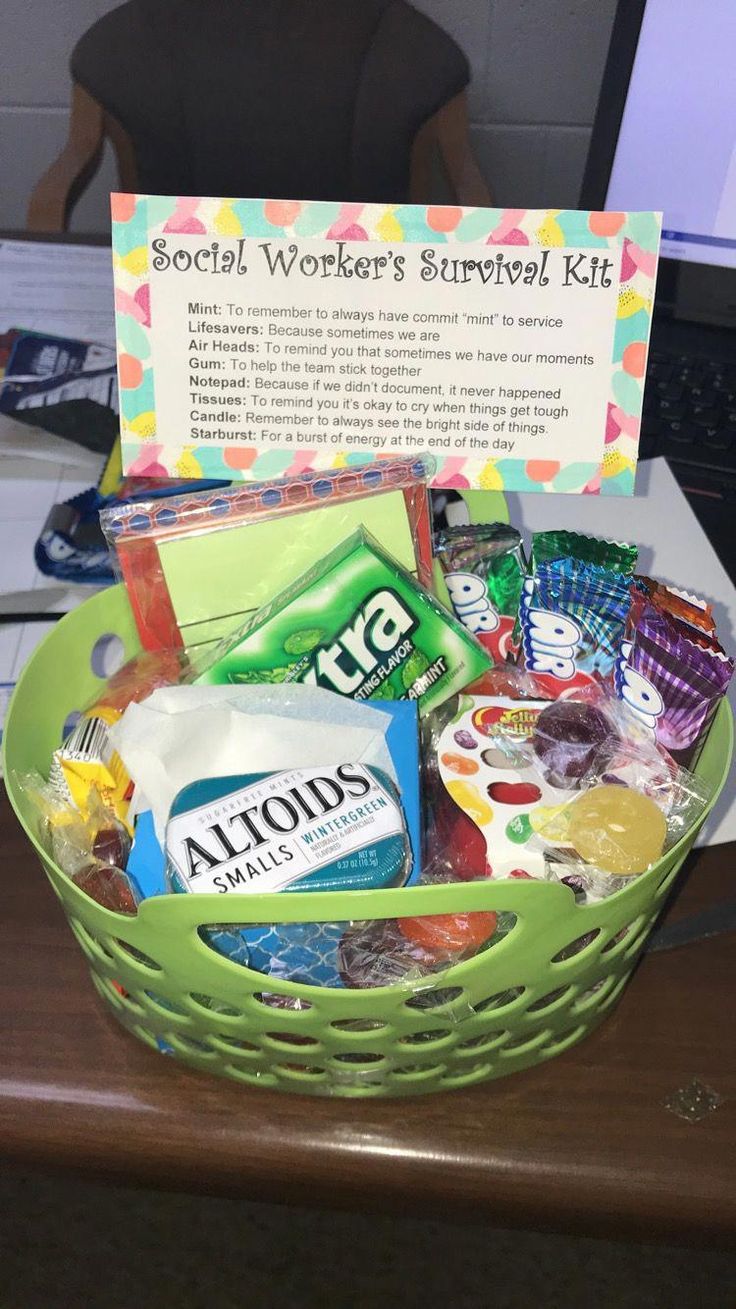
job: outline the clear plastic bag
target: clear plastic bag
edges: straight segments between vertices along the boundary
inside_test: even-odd
[[[92,797],[87,814],[83,816],[75,806],[60,798],[55,788],[37,773],[16,774],[16,783],[30,798],[38,817],[38,833],[49,854],[70,880],[100,905],[119,913],[134,915],[142,898],[136,883],[124,870],[130,850],[130,839],[125,827],[96,795]]]
[[[534,840],[545,854],[545,876],[568,885],[580,901],[600,900],[626,886],[632,878],[644,873],[689,831],[702,815],[711,793],[705,781],[680,767],[650,740],[622,735],[608,742],[608,748],[577,781],[576,795],[537,817]]]
[[[261,606],[326,552],[324,517],[310,519],[311,512],[329,509],[333,546],[361,525],[365,517],[359,503],[394,492],[403,496],[407,527],[407,557],[401,561],[427,589],[431,588],[433,561],[428,485],[437,465],[431,455],[398,457],[269,481],[188,493],[158,501],[116,506],[102,512],[99,519],[120,575],[125,584],[143,648],[151,651],[219,640],[240,625],[247,613]],[[193,537],[216,534],[212,555],[213,571],[203,566],[186,571],[186,598],[173,594],[170,543],[191,544]],[[260,533],[248,529],[284,521],[278,550],[270,534],[267,548]],[[226,600],[215,597],[222,570],[216,561],[229,557]],[[364,524],[382,541],[381,518],[369,518]],[[278,562],[278,576],[273,580],[269,571]],[[381,542],[393,552],[393,537]],[[295,560],[290,574],[287,567],[292,552]],[[243,568],[233,568],[235,560],[243,560]],[[294,540],[299,542],[299,552],[291,550]],[[306,540],[313,527],[311,544]]]

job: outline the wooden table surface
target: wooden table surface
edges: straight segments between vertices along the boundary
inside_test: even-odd
[[[466,1217],[499,1225],[724,1245],[736,1232],[736,1058],[733,1035],[736,994],[734,934],[645,957],[613,1016],[583,1044],[541,1067],[466,1090],[400,1101],[325,1100],[253,1090],[179,1067],[121,1030],[94,993],[83,958],[3,792],[0,804],[0,865],[4,887],[0,958],[0,1157],[144,1185],[217,1193],[237,1193],[254,1199]],[[734,846],[721,846],[694,855],[668,921],[732,897]],[[665,1098],[697,1077],[724,1098],[719,1107],[692,1125],[663,1107]]]

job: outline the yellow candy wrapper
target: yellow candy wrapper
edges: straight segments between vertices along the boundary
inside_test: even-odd
[[[96,705],[93,711],[84,714],[60,748],[54,752],[49,780],[59,795],[77,808],[85,819],[89,818],[90,808],[100,799],[126,827],[130,834],[133,830],[127,819],[132,783],[121,759],[109,740],[108,727],[120,717],[120,711],[108,705]]]

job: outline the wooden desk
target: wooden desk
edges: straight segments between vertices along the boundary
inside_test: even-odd
[[[657,1237],[722,1245],[736,1232],[736,1055],[732,1033],[736,986],[734,934],[645,958],[614,1015],[586,1042],[542,1067],[472,1089],[405,1101],[322,1100],[255,1091],[189,1071],[154,1053],[118,1027],[94,993],[83,958],[3,793],[0,805],[0,845],[5,892],[0,937],[0,1157],[146,1185],[243,1195],[251,1198],[473,1218],[499,1225],[645,1239]],[[733,845],[694,855],[670,921],[733,895]],[[725,1098],[702,1122],[691,1125],[664,1108],[663,1100],[696,1076]]]

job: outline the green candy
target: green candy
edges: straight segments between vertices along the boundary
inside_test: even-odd
[[[458,572],[474,574],[484,581],[488,598],[495,609],[501,615],[516,617],[522,588],[525,565],[521,545],[521,536],[517,529],[505,523],[490,523],[447,528],[438,534],[435,551],[446,577]]]
[[[510,841],[519,844],[523,844],[527,842],[532,834],[533,830],[529,819],[527,815],[523,814],[514,817],[508,824],[506,828],[506,835]]]
[[[295,632],[286,638],[283,644],[284,651],[290,655],[299,655],[307,653],[319,645],[325,635],[324,629],[318,628],[310,628]]]

